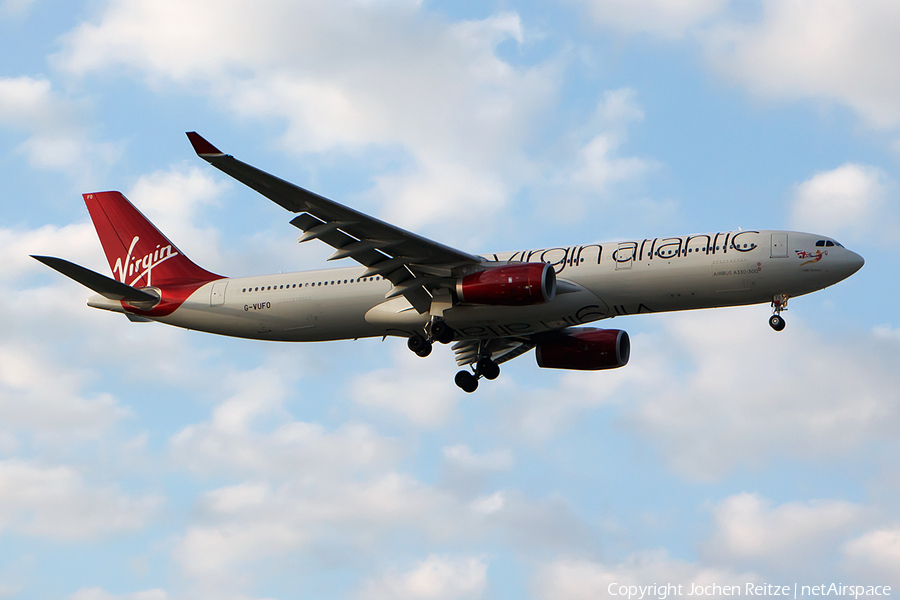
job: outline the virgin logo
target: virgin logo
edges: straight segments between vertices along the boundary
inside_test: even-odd
[[[180,254],[170,245],[163,246],[157,245],[155,250],[141,257],[133,256],[134,249],[140,239],[136,235],[132,240],[125,258],[117,258],[112,274],[117,277],[120,282],[127,283],[127,279],[133,278],[128,285],[134,286],[140,279],[146,275],[146,286],[152,285],[151,280],[152,269],[167,260]]]

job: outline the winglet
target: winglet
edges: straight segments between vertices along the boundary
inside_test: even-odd
[[[195,151],[199,156],[224,155],[223,153],[204,138],[195,132],[186,132],[187,135]]]

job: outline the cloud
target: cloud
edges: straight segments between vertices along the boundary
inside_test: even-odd
[[[204,206],[217,205],[218,196],[230,186],[230,182],[214,175],[213,172],[196,167],[174,166],[168,170],[162,170],[139,177],[126,195],[156,226],[181,249],[189,248],[191,259],[200,264],[212,266],[220,262],[222,253],[219,247],[219,233],[215,228],[198,226],[200,210]]]
[[[459,523],[460,509],[449,497],[402,474],[387,472],[362,481],[323,479],[301,479],[274,487],[266,483],[231,485],[205,493],[197,510],[202,522],[188,526],[175,551],[175,559],[188,574],[202,578],[217,576],[228,579],[236,567],[248,574],[263,561],[292,553],[340,548],[340,554],[367,549],[371,552],[388,533],[408,528],[428,538],[453,536]]]
[[[680,39],[690,30],[705,23],[718,16],[729,5],[729,0],[578,0],[585,8],[597,24],[628,33],[648,33],[670,39]]]
[[[869,532],[846,543],[843,549],[845,557],[845,568],[863,577],[878,578],[879,582],[893,583],[900,586],[900,576],[897,572],[897,566],[900,562],[900,528],[887,527]]]
[[[18,146],[18,151],[26,156],[30,164],[36,168],[61,171],[87,180],[89,174],[113,164],[121,153],[121,147],[115,144],[94,141],[88,128],[82,125],[84,109],[55,93],[49,80],[22,76],[14,78],[0,78],[0,126],[19,131],[23,131],[30,136]]]
[[[528,124],[554,99],[559,68],[551,63],[530,68],[515,67],[496,56],[496,45],[508,40],[523,44],[524,35],[518,14],[502,13],[479,20],[448,23],[423,9],[418,2],[399,1],[378,3],[348,1],[317,5],[298,5],[266,0],[251,7],[237,1],[192,0],[164,10],[150,0],[118,0],[109,4],[96,23],[84,23],[69,34],[55,64],[76,75],[122,68],[139,71],[156,87],[167,81],[207,93],[242,118],[277,120],[287,124],[280,146],[300,154],[336,152],[359,156],[374,150],[400,158],[410,169],[376,178],[375,197],[388,199],[388,214],[407,227],[449,218],[475,222],[498,209],[522,181],[526,163],[519,144],[535,129]],[[472,209],[447,213],[447,205],[461,205]]]
[[[622,562],[611,564],[576,558],[556,559],[541,567],[536,573],[531,584],[537,598],[543,600],[590,600],[620,595],[628,598],[627,586],[640,586],[645,588],[645,597],[661,599],[686,595],[692,590],[694,585],[706,587],[714,584],[719,586],[732,585],[743,586],[745,581],[752,581],[756,576],[751,572],[742,572],[708,567],[669,557],[664,549],[635,553]],[[626,586],[624,593],[620,591],[620,586]],[[647,586],[658,586],[651,591]],[[721,595],[713,592],[712,597]]]
[[[793,227],[806,231],[825,233],[836,236],[846,236],[849,242],[873,242],[877,245],[889,245],[900,239],[900,221],[894,204],[887,201],[896,186],[882,170],[874,167],[848,163],[833,170],[818,173],[796,187],[791,205],[790,221]]]
[[[81,540],[120,531],[134,531],[143,527],[160,502],[158,497],[133,498],[123,495],[116,487],[91,488],[77,470],[68,466],[45,467],[18,460],[0,461],[0,529],[8,529],[22,534],[59,540]]]
[[[421,427],[435,427],[445,424],[451,417],[461,393],[447,375],[446,365],[436,358],[446,350],[437,344],[430,360],[423,360],[405,348],[398,345],[392,353],[394,366],[354,376],[349,383],[350,397],[359,405],[372,409],[401,415],[414,425]]]
[[[585,187],[601,192],[605,190],[611,183],[634,179],[646,172],[652,165],[647,161],[636,157],[618,158],[613,155],[619,144],[619,140],[613,135],[609,133],[602,133],[593,137],[581,150],[578,157],[578,167],[571,175],[573,182]]]
[[[443,448],[443,454],[447,463],[458,469],[477,471],[499,471],[512,469],[514,462],[514,458],[509,450],[498,450],[479,455],[474,454],[470,448],[463,443]]]
[[[712,509],[714,533],[702,546],[704,556],[712,563],[728,565],[747,565],[786,575],[797,574],[815,562],[824,564],[824,557],[861,523],[866,511],[862,506],[845,501],[827,500],[782,503],[777,506],[757,494],[744,492],[728,497]]]
[[[553,210],[548,216],[560,222],[577,223],[585,220],[589,210],[597,211],[610,206],[617,198],[620,202],[623,191],[643,181],[647,175],[660,168],[660,163],[650,158],[634,156],[622,156],[622,148],[628,141],[629,128],[644,120],[644,111],[633,88],[625,87],[604,91],[592,114],[563,137],[561,156],[557,156],[555,166],[549,170],[544,181],[537,180],[532,183],[538,190],[535,195],[554,198]],[[648,210],[637,210],[638,214],[661,216],[664,209],[664,203],[649,202],[628,198],[629,204],[636,207],[641,203],[648,204]],[[540,217],[546,218],[548,214],[546,206]]]
[[[667,462],[679,472],[704,479],[716,479],[739,464],[759,468],[772,457],[785,455],[810,460],[826,460],[834,455],[860,449],[874,439],[884,439],[900,419],[900,403],[889,391],[897,387],[897,375],[892,365],[899,357],[900,345],[873,334],[850,339],[824,338],[797,323],[773,345],[770,332],[754,317],[755,309],[749,308],[694,315],[669,316],[666,322],[665,342],[660,339],[656,351],[688,360],[683,371],[669,373],[667,388],[649,389],[630,421],[659,443]],[[720,331],[730,331],[727,345],[723,346]]]
[[[900,124],[900,100],[895,92],[900,85],[900,75],[894,67],[895,58],[900,52],[900,41],[894,33],[900,25],[900,6],[890,0],[873,0],[862,2],[851,0],[762,0],[743,4],[719,0],[577,0],[598,25],[628,34],[647,34],[671,41],[687,40],[701,45],[711,67],[759,97],[780,100],[812,99],[849,107],[871,128],[896,129]]]
[[[818,98],[850,107],[870,126],[878,128],[896,128],[900,123],[900,102],[895,91],[900,85],[900,75],[894,67],[896,54],[900,53],[900,41],[894,33],[900,23],[900,6],[889,0],[858,2],[851,0],[763,0],[760,19],[753,22],[720,21],[703,36],[710,62],[717,69],[758,95],[771,98]]]
[[[896,568],[900,537],[895,527],[878,528],[855,538],[857,530],[871,521],[875,514],[866,506],[841,500],[829,499],[775,503],[755,493],[739,492],[711,507],[710,535],[699,544],[699,560],[693,561],[670,557],[665,549],[646,550],[630,553],[619,561],[586,559],[576,555],[553,558],[537,569],[530,585],[537,599],[584,600],[601,597],[627,596],[632,585],[632,597],[660,599],[689,595],[696,585],[705,589],[701,595],[720,598],[738,595],[721,592],[723,586],[738,586],[744,595],[748,584],[819,583],[822,576],[869,585],[890,585],[897,580]]]
[[[68,596],[67,600],[166,600],[170,597],[163,589],[154,589],[127,594],[113,594],[97,586],[92,588],[83,588]]]
[[[619,147],[627,138],[627,127],[644,120],[644,111],[637,100],[637,92],[632,88],[625,87],[606,91],[598,102],[594,114],[582,131],[581,136],[586,138],[577,154],[574,172],[568,176],[578,185],[600,192],[606,191],[610,184],[635,179],[657,165],[654,161],[633,157],[619,158],[616,154]]]
[[[108,393],[101,393],[93,397],[85,398],[78,393],[84,374],[66,365],[58,363],[37,344],[6,340],[0,344],[0,419],[5,430],[25,431],[43,440],[54,439],[95,439],[108,430],[119,420],[132,413],[123,407]]]
[[[100,246],[94,228],[86,222],[60,227],[49,225],[34,229],[20,229],[0,228],[0,274],[8,281],[38,272],[47,273],[47,267],[32,259],[30,255],[64,256],[68,259],[83,265],[104,265],[99,262],[103,252],[99,252]]]
[[[22,14],[26,12],[30,6],[36,0],[4,0],[0,5],[0,14],[10,15],[9,16]]]
[[[18,125],[25,123],[39,124],[49,127],[55,124],[55,120],[61,116],[58,111],[65,105],[52,95],[52,83],[46,79],[37,79],[26,76],[12,78],[0,78],[0,122],[7,126]]]
[[[388,574],[379,579],[368,581],[359,596],[368,600],[390,599],[405,600],[448,600],[481,597],[487,582],[487,565],[483,557],[450,557],[431,554],[407,572]]]
[[[263,475],[276,478],[329,479],[346,476],[388,464],[396,458],[399,448],[393,440],[379,436],[369,425],[347,423],[329,432],[321,424],[293,420],[283,406],[287,382],[277,371],[269,368],[260,368],[253,371],[236,373],[230,376],[232,395],[216,407],[209,421],[184,428],[170,440],[172,454],[177,462],[198,473],[207,474],[221,472],[258,477]]]
[[[898,338],[881,328],[859,336],[825,336],[808,329],[802,321],[794,322],[774,341],[758,306],[656,316],[655,327],[632,337],[631,363],[625,368],[603,373],[571,372],[561,374],[556,390],[507,390],[517,401],[504,409],[505,428],[519,437],[545,443],[564,433],[582,413],[605,406],[619,415],[619,424],[651,442],[670,469],[689,479],[716,481],[738,468],[762,469],[774,458],[787,457],[818,462],[841,456],[856,456],[875,440],[890,440],[892,431],[900,425],[900,402],[891,391],[900,385],[894,365],[900,358]],[[646,326],[655,317],[644,317]]]
[[[390,573],[377,580],[371,580],[365,586],[359,596],[368,600],[395,598],[399,600],[448,600],[480,597],[487,582],[487,565],[482,557],[453,557],[430,554],[427,558],[414,566],[411,570],[404,573]]]

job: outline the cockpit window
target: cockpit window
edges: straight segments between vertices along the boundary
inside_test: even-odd
[[[830,240],[818,240],[815,245],[818,247],[844,247],[840,243]]]

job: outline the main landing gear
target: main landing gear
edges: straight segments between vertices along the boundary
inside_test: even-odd
[[[474,372],[467,370],[462,370],[457,373],[455,377],[455,384],[467,393],[472,393],[477,389],[479,378],[483,377],[489,380],[496,379],[500,373],[500,368],[490,357],[483,357],[477,361]]]
[[[481,342],[479,345],[478,358],[471,371],[466,369],[459,371],[454,378],[457,386],[467,393],[474,392],[478,386],[478,380],[482,377],[489,380],[495,380],[500,375],[500,367],[492,360],[488,342]],[[442,318],[434,317],[426,328],[425,335],[416,332],[408,338],[408,348],[420,357],[427,357],[432,351],[434,342],[447,344],[453,340],[455,333]]]
[[[435,341],[445,344],[450,343],[453,339],[455,335],[453,329],[449,327],[443,319],[435,317],[432,320],[427,329],[428,337],[422,335],[417,333],[408,338],[408,348],[420,357],[427,357],[432,352],[432,346]]]
[[[785,328],[786,324],[785,320],[781,316],[781,312],[787,309],[788,296],[784,294],[780,294],[775,296],[772,302],[772,306],[774,310],[774,314],[769,319],[769,325],[776,331],[781,331]]]
[[[428,340],[420,334],[417,333],[408,338],[408,348],[420,357],[427,357],[432,351],[432,342]]]

